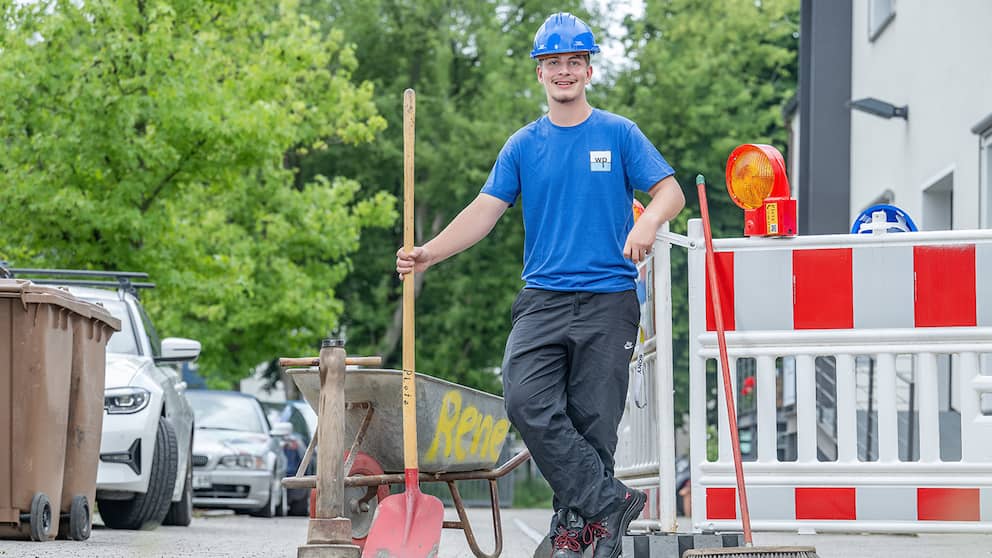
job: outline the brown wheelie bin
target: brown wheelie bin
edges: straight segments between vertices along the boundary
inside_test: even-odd
[[[80,316],[93,316],[92,305],[76,299],[63,290],[36,285],[30,281],[0,279],[0,538],[26,538],[42,541],[55,537],[59,529],[66,454],[66,440],[69,429],[70,385],[73,354],[73,323]],[[99,446],[99,426],[95,434]],[[120,328],[115,320],[109,325]]]
[[[104,411],[106,344],[113,333],[120,330],[120,321],[100,306],[77,300],[81,305],[71,317],[72,336],[72,350],[68,414],[68,429],[65,453],[62,493],[60,507],[61,519],[57,537],[83,541],[89,537],[92,521],[91,513],[94,500]]]

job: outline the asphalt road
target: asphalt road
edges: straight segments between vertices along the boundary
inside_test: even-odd
[[[78,542],[56,540],[42,543],[0,540],[0,558],[188,558],[296,558],[298,546],[306,543],[307,518],[289,517],[266,519],[228,513],[212,512],[208,514],[198,513],[189,527],[160,527],[152,531],[129,531],[107,529],[96,523],[88,541]],[[542,510],[506,510],[503,519],[503,557],[530,557],[537,546],[536,532],[527,528],[525,521],[535,521],[544,525],[551,512]],[[469,509],[470,521],[482,550],[488,553],[494,550],[492,519],[488,509]],[[447,529],[442,532],[440,558],[473,557],[462,531]],[[453,510],[446,509],[445,520],[458,520]]]
[[[56,541],[41,543],[18,541],[0,541],[0,558],[180,558],[193,557],[216,558],[296,558],[298,546],[306,542],[307,518],[283,518],[265,519],[229,514],[197,515],[190,527],[161,527],[153,531],[119,531],[95,526],[90,539],[84,542]],[[992,535],[894,535],[755,533],[756,546],[802,545],[816,547],[820,558],[852,558],[888,556],[899,558],[923,558],[951,556],[955,558],[992,558]],[[531,558],[549,518],[547,510],[505,510],[502,515],[504,542],[502,556],[508,558]],[[439,558],[469,558],[473,556],[461,531],[443,530]],[[470,518],[483,552],[492,552],[494,540],[488,509],[470,509]],[[453,510],[447,509],[445,519],[456,520]]]

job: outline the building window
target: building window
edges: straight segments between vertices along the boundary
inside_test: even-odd
[[[923,225],[920,230],[932,231],[952,230],[954,222],[953,217],[953,202],[954,176],[953,172],[948,172],[939,179],[933,182],[923,190]]]
[[[895,0],[869,0],[868,5],[868,31],[869,41],[874,41],[885,29],[895,16]]]

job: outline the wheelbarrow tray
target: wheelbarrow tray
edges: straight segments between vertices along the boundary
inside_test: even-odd
[[[422,472],[435,473],[485,470],[495,468],[509,430],[503,398],[423,374],[418,373],[415,378],[416,392],[419,466]],[[390,369],[355,369],[347,371],[345,379],[345,399],[348,404],[369,403],[373,411],[359,449],[375,459],[387,474],[404,471],[403,453],[401,393],[402,371]],[[319,416],[320,383],[318,369],[314,367],[286,371],[296,383],[305,399]],[[357,439],[367,410],[350,404],[345,419],[345,439]]]

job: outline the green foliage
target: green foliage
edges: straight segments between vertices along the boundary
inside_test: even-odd
[[[718,428],[710,423],[706,428],[706,460],[712,462],[717,461],[719,457],[719,435]]]
[[[546,479],[542,476],[527,477],[522,475],[522,471],[518,470],[514,475],[515,479],[513,497],[513,507],[523,509],[547,509],[551,510],[553,507],[553,492]]]
[[[707,197],[715,237],[740,237],[743,229],[742,210],[731,203],[723,178],[726,161],[733,148],[742,143],[769,143],[786,152],[787,132],[780,110],[795,91],[798,67],[799,2],[795,0],[728,0],[716,3],[699,0],[646,0],[644,18],[625,21],[629,32],[624,44],[633,68],[620,74],[614,88],[602,96],[601,104],[633,119],[675,167],[687,199],[686,208],[672,224],[672,231],[685,233],[687,220],[699,216],[694,176],[700,172],[707,178]],[[687,410],[688,376],[688,313],[685,250],[672,249],[673,291],[673,347],[675,355],[676,416],[679,420]]]
[[[431,238],[478,194],[503,143],[516,129],[541,115],[544,95],[536,79],[535,64],[529,58],[534,32],[548,14],[544,5],[530,1],[513,4],[497,1],[453,3],[439,0],[343,0],[332,4],[313,2],[312,15],[336,28],[347,29],[360,64],[355,77],[375,83],[377,107],[391,125],[375,143],[307,157],[301,164],[305,172],[327,173],[334,168],[390,194],[400,195],[402,183],[402,93],[409,86],[417,91],[416,146],[416,233],[418,245]],[[499,378],[492,372],[499,366],[509,327],[509,308],[521,284],[523,232],[519,209],[513,208],[482,243],[426,272],[417,299],[417,369],[475,388],[499,392]],[[400,366],[398,306],[402,288],[395,274],[395,254],[402,242],[400,223],[391,230],[376,231],[362,237],[361,260],[342,287],[349,352],[383,355],[388,366]],[[557,6],[562,9],[577,8],[578,1]]]
[[[506,137],[544,111],[544,97],[528,55],[534,33],[550,9],[536,0],[451,3],[444,0],[286,0],[278,3],[195,0],[47,1],[2,4],[4,24],[0,31],[0,172],[0,220],[9,233],[0,238],[0,257],[20,265],[146,270],[160,286],[145,299],[164,334],[197,337],[205,344],[201,369],[218,384],[240,377],[252,366],[282,355],[314,353],[314,341],[335,329],[347,335],[351,354],[382,354],[390,367],[398,364],[400,284],[393,270],[402,235],[394,200],[402,185],[402,91],[411,86],[418,94],[416,166],[418,244],[433,236],[478,193]],[[672,227],[681,233],[696,210],[694,175],[707,175],[716,236],[740,236],[741,213],[726,197],[722,177],[726,156],[739,142],[769,142],[784,149],[786,137],[779,112],[796,85],[798,0],[646,0],[644,17],[628,18],[625,61],[596,57],[592,104],[634,119],[676,168],[689,202]],[[523,232],[519,210],[513,207],[484,242],[423,274],[417,305],[418,369],[467,385],[498,392],[498,368],[509,327],[509,306],[519,288]],[[674,249],[674,329],[678,394],[686,393],[688,364],[684,250]],[[609,10],[589,15],[573,0],[554,7],[582,14],[602,39]]]
[[[400,194],[402,161],[401,98],[403,89],[413,86],[418,94],[417,137],[417,237],[420,244],[435,235],[479,190],[503,142],[515,129],[541,115],[545,102],[528,55],[534,32],[548,14],[548,7],[530,1],[512,5],[495,0],[454,6],[444,1],[354,0],[328,4],[316,2],[309,8],[316,19],[348,31],[360,64],[355,76],[376,83],[376,104],[391,126],[376,143],[306,158],[301,164],[306,173],[347,168],[346,174],[395,195]],[[647,1],[644,19],[628,20],[627,62],[611,59],[608,73],[599,71],[589,96],[594,104],[633,118],[680,172],[690,207],[673,223],[673,230],[684,232],[687,219],[696,214],[693,176],[702,171],[709,179],[717,235],[740,235],[740,211],[730,204],[722,185],[723,164],[733,146],[746,141],[764,141],[785,148],[784,128],[777,114],[795,85],[798,14],[797,0],[735,1],[715,5],[697,0]],[[498,391],[497,377],[489,372],[499,366],[508,328],[508,309],[518,289],[523,235],[518,208],[512,208],[484,242],[425,273],[417,304],[418,369],[471,386]],[[350,351],[385,355],[388,365],[398,365],[399,283],[392,272],[402,230],[398,226],[362,237],[362,262],[346,280],[343,290]],[[676,370],[687,371],[687,329],[684,251],[674,249],[675,295]],[[609,10],[585,18],[598,30]],[[680,394],[686,393],[687,374],[678,373]],[[581,13],[577,4],[555,7]],[[607,61],[598,56],[593,62],[603,69]],[[679,398],[679,415],[686,410],[684,398]]]
[[[336,327],[343,307],[336,290],[352,267],[351,259],[366,228],[388,226],[396,219],[395,200],[388,192],[364,193],[358,183],[335,171],[301,180],[286,163],[301,153],[332,153],[351,145],[369,142],[386,125],[374,106],[372,84],[353,80],[357,60],[338,30],[325,31],[289,0],[278,3],[193,0],[96,0],[4,3],[0,48],[0,167],[5,182],[0,190],[0,214],[6,233],[0,239],[0,256],[21,266],[145,270],[159,286],[145,300],[163,333],[198,338],[204,346],[200,369],[217,384],[242,378],[252,367],[275,356],[312,352],[316,340]]]

